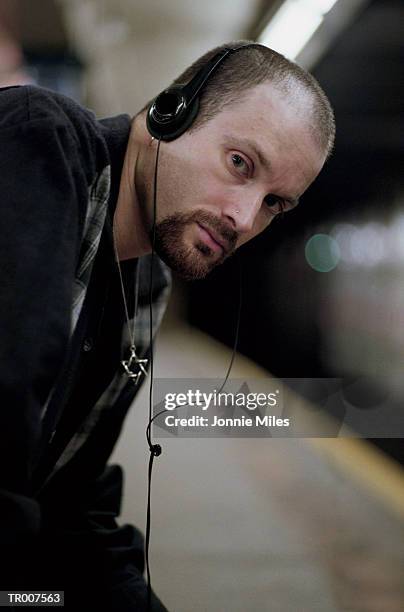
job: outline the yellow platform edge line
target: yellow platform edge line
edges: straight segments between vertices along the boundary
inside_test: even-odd
[[[362,487],[370,491],[384,505],[401,519],[404,520],[404,471],[398,463],[369,442],[359,438],[311,438],[307,440],[314,449],[326,454],[336,467],[342,470]]]

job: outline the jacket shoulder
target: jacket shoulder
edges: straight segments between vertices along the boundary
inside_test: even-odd
[[[68,122],[72,123],[80,121],[87,121],[93,124],[96,120],[94,113],[68,97],[64,95],[42,87],[31,85],[22,85],[0,88],[0,107],[1,111],[0,120],[0,127],[6,125],[44,118],[48,120],[53,120],[59,122]]]
[[[19,125],[29,120],[29,101],[27,88],[23,86],[12,86],[8,87],[0,88],[0,129],[6,128],[15,125]]]
[[[69,97],[45,88],[32,85],[24,85],[0,89],[0,130],[14,126],[26,123],[27,127],[44,124],[57,130],[62,128],[75,145],[81,160],[81,167],[85,172],[89,185],[94,179],[95,175],[103,169],[109,162],[109,155],[101,127],[94,113]]]

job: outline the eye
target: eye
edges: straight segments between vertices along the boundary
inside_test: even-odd
[[[249,177],[252,171],[251,165],[243,156],[238,153],[231,153],[231,163],[238,173],[244,177]]]
[[[275,215],[281,213],[283,213],[286,207],[286,205],[285,201],[281,198],[272,194],[270,194],[265,197],[265,202],[266,206],[270,209],[270,212]]]

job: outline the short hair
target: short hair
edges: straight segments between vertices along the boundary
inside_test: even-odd
[[[265,82],[271,82],[293,102],[297,102],[303,98],[307,101],[307,94],[311,104],[305,106],[305,112],[309,113],[311,131],[315,139],[326,153],[327,157],[331,154],[335,137],[335,124],[334,115],[330,102],[320,85],[312,75],[297,64],[270,48],[248,40],[237,40],[221,45],[207,52],[186,69],[173,81],[172,85],[185,84],[216,54],[228,48],[234,48],[248,45],[252,46],[227,56],[207,81],[200,95],[200,109],[189,131],[196,130],[226,107],[240,100],[240,94],[247,93],[250,88]]]

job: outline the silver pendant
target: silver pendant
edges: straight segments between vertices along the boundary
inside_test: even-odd
[[[146,367],[149,359],[140,359],[136,353],[136,349],[133,344],[130,348],[130,356],[128,360],[120,361],[123,367],[126,375],[137,385],[142,375],[147,375]]]

